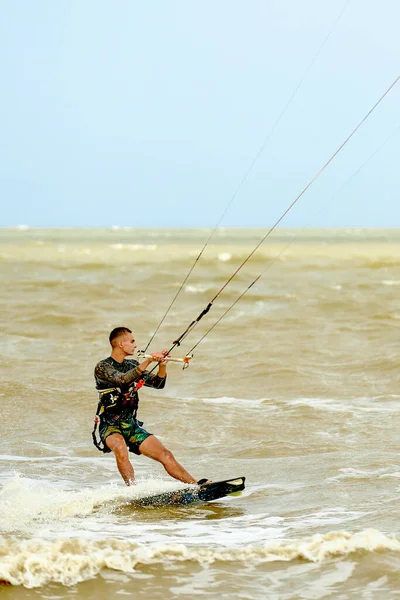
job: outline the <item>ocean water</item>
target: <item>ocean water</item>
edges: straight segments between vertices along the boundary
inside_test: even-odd
[[[242,495],[192,507],[132,508],[131,497],[178,486],[156,461],[132,455],[138,485],[125,488],[111,455],[104,456],[92,445],[91,433],[97,400],[93,379],[94,364],[109,355],[108,332],[120,324],[132,328],[139,348],[146,345],[207,238],[208,230],[138,230],[118,227],[101,230],[37,230],[22,228],[0,230],[1,397],[0,454],[0,592],[2,598],[97,599],[123,597],[162,599],[340,599],[391,600],[400,597],[400,544],[399,521],[400,476],[399,441],[400,409],[400,230],[277,230],[232,281],[174,356],[186,354],[261,272],[263,276],[198,346],[189,370],[170,363],[166,389],[141,391],[140,417],[148,430],[156,434],[194,476],[216,480],[245,475],[247,486]],[[266,232],[262,230],[221,230],[214,236],[151,345],[152,352],[169,346],[195,319]]]

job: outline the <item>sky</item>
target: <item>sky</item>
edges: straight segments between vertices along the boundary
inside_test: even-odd
[[[218,222],[225,227],[268,227],[278,219],[400,74],[399,0],[207,0],[0,0],[0,73],[1,82],[0,189],[0,226],[61,227],[214,227]],[[400,81],[283,220],[281,227],[400,227]]]

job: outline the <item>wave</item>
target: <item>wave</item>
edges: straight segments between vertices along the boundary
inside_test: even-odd
[[[232,408],[236,408],[241,410],[250,409],[255,409],[265,411],[274,411],[278,412],[286,408],[301,412],[304,407],[313,411],[331,413],[331,412],[344,413],[376,412],[381,413],[398,412],[398,405],[399,395],[395,394],[366,397],[354,397],[342,400],[334,398],[304,397],[297,398],[279,399],[269,397],[255,398],[231,397],[226,396],[216,397],[178,396],[182,402],[196,403],[201,402],[211,405],[227,405]],[[279,372],[283,374],[287,373],[291,374],[292,371],[283,369]]]
[[[254,565],[270,562],[281,561],[290,562],[301,560],[318,563],[337,557],[345,557],[355,553],[382,552],[400,552],[400,539],[393,536],[388,536],[378,530],[370,529],[355,533],[344,531],[334,531],[323,534],[318,534],[308,538],[287,541],[271,540],[264,544],[251,545],[236,547],[191,547],[185,544],[143,544],[112,538],[100,540],[92,540],[81,538],[62,538],[50,541],[44,540],[1,540],[0,545],[0,581],[12,585],[22,585],[28,588],[40,587],[51,582],[55,582],[70,586],[96,577],[104,568],[131,574],[143,565],[156,564],[191,562],[208,565],[213,563],[232,562]]]
[[[217,397],[213,398],[201,398],[201,401],[207,404],[216,404],[227,405],[231,407],[234,406],[241,410],[244,408],[253,408],[257,409],[265,403],[265,399],[249,399],[229,397]],[[194,400],[198,401],[198,399],[192,398],[187,398],[187,400]]]

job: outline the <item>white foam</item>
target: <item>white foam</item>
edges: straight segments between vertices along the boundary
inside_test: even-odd
[[[326,479],[326,481],[330,481],[353,480],[353,479],[373,481],[377,478],[392,477],[396,477],[397,474],[387,473],[387,467],[383,467],[379,469],[367,469],[363,470],[349,467],[339,469],[339,475],[334,476]]]
[[[356,520],[369,513],[357,511],[350,511],[341,507],[337,507],[329,510],[323,510],[307,515],[302,515],[298,521],[294,521],[290,526],[290,529],[304,531],[304,526],[311,527],[332,526],[337,526],[347,522]]]
[[[218,260],[222,262],[227,262],[231,260],[232,256],[233,255],[227,252],[223,252],[225,253],[219,253],[218,256]]]
[[[78,463],[95,463],[99,461],[94,457],[82,457],[63,455],[41,456],[32,456],[6,455],[0,455],[0,460],[7,462],[25,462],[29,463],[42,462],[54,462],[59,461],[63,462],[66,461],[69,463],[73,462]],[[51,445],[45,444],[40,443],[39,445],[49,449],[54,450],[54,449]],[[31,441],[30,444],[34,444],[37,442]]]
[[[344,557],[356,552],[382,552],[387,551],[400,552],[400,540],[394,537],[390,537],[377,530],[370,529],[357,533],[342,531],[334,531],[300,540],[283,541],[279,539],[271,539],[264,543],[247,545],[242,543],[229,548],[211,545],[191,547],[184,543],[160,544],[143,544],[112,538],[100,540],[91,540],[79,538],[59,539],[51,541],[41,540],[4,540],[0,542],[0,552],[2,559],[0,566],[0,580],[30,588],[42,586],[51,582],[58,582],[68,586],[94,578],[104,569],[109,569],[123,573],[131,573],[142,565],[170,563],[195,562],[206,565],[222,562],[256,566],[267,562],[304,560],[312,562],[321,562],[337,557]]]
[[[388,286],[396,286],[400,285],[400,280],[382,280],[381,284]]]
[[[133,251],[144,250],[154,251],[157,249],[157,245],[153,244],[152,245],[148,244],[132,244],[114,243],[116,244],[111,244],[110,247],[111,248],[118,250],[129,250]]]
[[[207,292],[210,288],[211,287],[203,284],[195,285],[188,285],[190,284],[186,285],[184,289],[186,293],[196,294],[199,293],[203,293]]]

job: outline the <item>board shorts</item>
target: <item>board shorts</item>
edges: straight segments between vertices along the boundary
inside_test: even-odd
[[[143,422],[134,419],[130,420],[120,420],[113,422],[106,420],[102,421],[99,428],[99,434],[104,446],[103,452],[107,453],[112,451],[106,444],[106,438],[111,435],[117,433],[123,436],[124,439],[130,452],[138,455],[142,454],[139,449],[140,444],[153,434],[148,432],[142,427]]]

